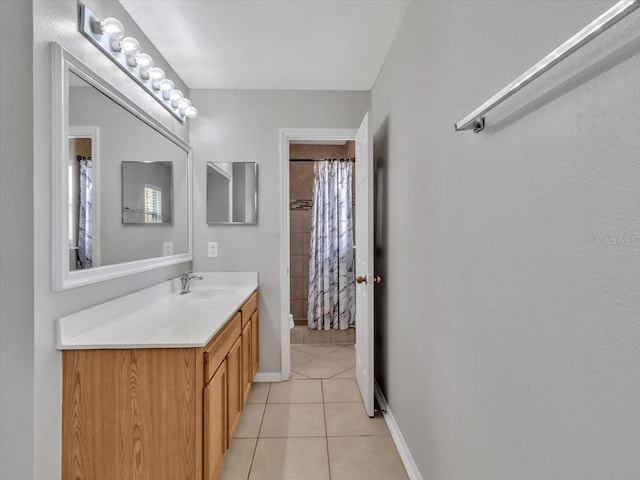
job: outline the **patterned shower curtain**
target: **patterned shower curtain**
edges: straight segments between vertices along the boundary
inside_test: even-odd
[[[93,263],[93,237],[92,214],[93,210],[92,206],[93,202],[92,187],[92,159],[89,157],[76,156],[79,163],[79,193],[80,198],[79,202],[78,227],[78,249],[77,268],[82,269],[91,268]]]
[[[344,329],[355,326],[355,298],[352,206],[353,200],[352,184],[353,166],[352,161],[323,160],[315,163],[314,168],[315,174],[310,249],[308,311],[308,328],[313,329]]]

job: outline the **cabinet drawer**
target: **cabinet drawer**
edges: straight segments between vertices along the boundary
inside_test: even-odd
[[[205,384],[209,382],[215,372],[218,368],[237,339],[241,334],[241,316],[238,312],[222,329],[215,337],[209,345],[204,349],[204,380]]]
[[[244,327],[250,319],[254,312],[258,306],[258,293],[256,290],[243,305],[241,308],[242,318],[242,327]]]

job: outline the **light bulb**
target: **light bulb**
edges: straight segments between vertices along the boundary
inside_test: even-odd
[[[97,20],[94,22],[92,22],[92,29],[95,33],[104,35],[112,39],[117,40],[121,39],[124,34],[124,28],[121,22],[114,18],[110,17],[102,21]]]
[[[128,64],[132,67],[139,66],[139,74],[141,78],[145,80],[149,78],[149,69],[153,67],[153,61],[152,57],[145,53],[141,53],[134,57],[128,57]]]
[[[126,37],[120,41],[120,51],[126,55],[132,57],[134,57],[139,54],[141,49],[140,44],[135,38],[131,37]]]
[[[191,104],[190,100],[186,98],[183,98],[179,100],[178,99],[177,106],[180,110],[184,110],[190,106],[191,106]]]
[[[186,108],[184,113],[186,117],[190,118],[191,119],[196,118],[198,114],[198,112],[197,108],[193,106],[190,106]]]
[[[165,78],[165,74],[163,70],[157,67],[153,68],[152,67],[149,71],[150,78],[155,81],[159,82]]]
[[[171,91],[169,95],[169,98],[173,107],[176,108],[178,107],[178,101],[183,98],[183,94],[180,90],[176,89],[172,91]]]
[[[154,64],[153,60],[151,56],[145,53],[140,53],[135,57],[136,59],[136,64],[141,68],[147,69],[152,68]]]
[[[165,74],[163,70],[157,67],[156,67],[149,69],[149,78],[151,79],[153,88],[158,91],[160,85],[159,85],[161,81],[165,79]]]
[[[169,79],[163,79],[159,84],[159,89],[163,92],[169,92],[175,88],[175,86],[174,82]]]
[[[170,92],[175,88],[175,86],[174,82],[168,79],[163,79],[159,84],[159,89],[162,93],[163,97],[165,100],[169,100],[170,96]]]

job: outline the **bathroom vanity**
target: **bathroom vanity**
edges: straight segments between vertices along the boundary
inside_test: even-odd
[[[259,364],[259,327],[257,274],[225,274],[203,273],[204,280],[193,285],[191,294],[179,295],[179,281],[168,282],[58,320],[58,348],[63,350],[62,473],[62,479],[178,479],[211,480],[218,478],[227,451],[238,423]]]

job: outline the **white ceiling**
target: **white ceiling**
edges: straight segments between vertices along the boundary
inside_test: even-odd
[[[400,26],[410,0],[396,0],[120,0],[120,2],[157,48],[191,89],[294,89],[317,90],[370,90]]]

